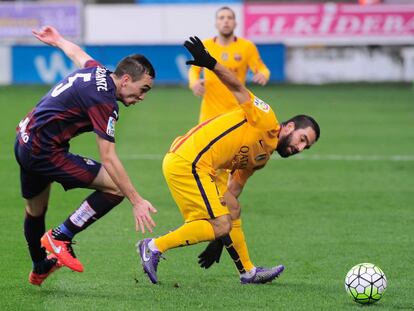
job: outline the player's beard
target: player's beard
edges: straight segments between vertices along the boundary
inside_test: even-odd
[[[288,135],[280,139],[276,148],[276,150],[281,157],[286,158],[292,155],[288,150],[288,148],[290,145],[292,138],[292,136],[293,132]]]

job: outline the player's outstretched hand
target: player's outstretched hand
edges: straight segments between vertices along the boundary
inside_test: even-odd
[[[208,68],[208,69],[213,70],[217,62],[215,58],[211,56],[205,48],[201,40],[196,36],[190,38],[184,42],[184,45],[191,54],[193,56],[194,60],[185,61],[187,65],[194,65],[196,66]]]
[[[157,211],[148,200],[141,200],[140,202],[134,205],[133,210],[134,215],[136,224],[136,231],[141,231],[141,233],[145,233],[145,228],[147,228],[149,232],[152,232],[154,227],[156,225],[151,216],[150,213],[156,213]]]
[[[216,239],[218,240],[211,241],[203,252],[199,254],[198,258],[198,262],[201,268],[203,268],[207,269],[210,267],[215,263],[213,262],[219,263],[223,248],[223,243],[221,239]]]
[[[32,28],[32,32],[35,37],[39,40],[46,44],[57,47],[59,41],[63,38],[60,34],[54,27],[50,26],[44,26],[38,31]]]

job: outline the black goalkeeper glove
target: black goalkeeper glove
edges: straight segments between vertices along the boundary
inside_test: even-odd
[[[208,69],[213,70],[217,62],[215,58],[211,56],[205,48],[201,40],[196,36],[188,38],[191,41],[185,41],[184,45],[194,58],[194,60],[185,61],[187,65],[194,65],[196,66],[208,68]]]
[[[199,254],[198,258],[199,258],[198,262],[201,268],[203,268],[208,269],[212,264],[213,266],[214,262],[219,263],[223,248],[223,243],[221,239],[216,239],[218,240],[211,241],[203,252]]]

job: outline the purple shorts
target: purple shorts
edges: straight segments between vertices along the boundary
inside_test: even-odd
[[[76,188],[86,188],[91,184],[98,174],[101,167],[100,163],[88,158],[77,155],[67,152],[45,153],[37,155],[33,155],[30,149],[16,142],[15,147],[15,155],[20,167],[20,172],[21,190],[22,196],[26,199],[32,198],[40,193],[51,183],[55,181],[61,184],[65,190]]]

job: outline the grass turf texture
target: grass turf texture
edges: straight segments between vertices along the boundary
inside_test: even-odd
[[[406,85],[332,85],[327,86],[273,86],[251,89],[275,109],[280,120],[301,113],[313,115],[321,124],[321,139],[314,147],[295,158],[271,161],[249,181],[242,196],[243,222],[251,256],[256,265],[270,266],[282,263],[287,267],[282,277],[270,285],[258,286],[240,286],[235,268],[227,253],[223,253],[222,261],[208,270],[199,269],[196,257],[206,244],[172,250],[166,254],[167,259],[159,264],[160,286],[153,286],[143,273],[134,246],[137,240],[147,236],[160,235],[182,224],[182,218],[170,196],[161,171],[162,157],[175,137],[184,133],[196,123],[199,100],[183,87],[155,87],[144,102],[133,108],[121,107],[120,120],[117,125],[117,150],[139,192],[158,208],[156,232],[144,236],[135,232],[130,204],[126,201],[87,230],[76,237],[75,251],[85,267],[84,274],[74,273],[65,268],[52,275],[41,288],[32,286],[26,281],[31,265],[22,230],[24,210],[19,190],[18,168],[13,155],[14,127],[46,91],[46,87],[0,87],[0,105],[3,114],[0,138],[1,227],[0,310],[97,310],[252,309],[299,310],[359,310],[360,306],[351,301],[344,290],[344,278],[349,269],[360,262],[373,262],[383,269],[390,283],[384,298],[372,307],[379,310],[406,310],[414,308],[413,286],[414,200],[414,92]],[[90,191],[76,190],[65,193],[59,185],[54,184],[47,216],[47,228],[59,224],[73,211]],[[86,133],[72,142],[72,152],[98,158],[94,135]]]

